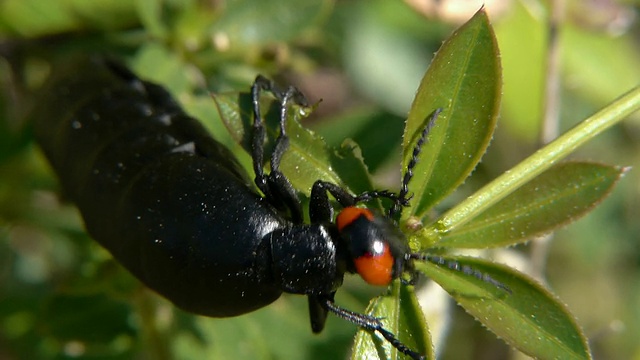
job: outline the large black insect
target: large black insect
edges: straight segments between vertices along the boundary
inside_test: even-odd
[[[60,179],[64,193],[79,207],[88,232],[137,278],[184,310],[212,317],[228,317],[247,313],[272,303],[284,292],[307,295],[312,331],[321,332],[329,311],[371,331],[379,332],[398,350],[414,359],[422,359],[422,355],[408,348],[383,327],[379,319],[340,308],[334,302],[334,294],[341,285],[345,273],[358,273],[368,282],[375,285],[387,285],[406,271],[413,271],[413,261],[419,259],[443,263],[440,257],[410,253],[406,241],[389,220],[353,205],[380,197],[390,198],[394,203],[391,216],[407,204],[407,185],[428,129],[424,132],[405,175],[400,193],[373,191],[354,196],[335,184],[319,180],[313,185],[309,207],[310,224],[304,224],[300,200],[288,179],[279,171],[280,160],[288,145],[285,122],[291,103],[306,104],[304,96],[293,87],[282,91],[260,75],[252,88],[254,112],[252,151],[256,185],[264,197],[254,191],[249,178],[230,152],[211,137],[198,121],[188,116],[162,87],[140,79],[118,63],[92,57],[69,65],[73,71],[53,80],[35,118],[36,137]],[[263,170],[265,131],[258,100],[262,91],[271,91],[281,103],[281,128],[270,160],[271,170],[267,175]],[[334,223],[329,192],[343,208]],[[464,268],[463,272],[488,279],[486,275]]]

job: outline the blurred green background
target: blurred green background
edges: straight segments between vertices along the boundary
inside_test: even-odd
[[[402,123],[430,58],[445,38],[481,6],[474,1],[310,0],[233,1],[159,0],[118,1],[114,0],[0,0],[0,359],[346,359],[356,327],[332,316],[323,334],[311,334],[304,297],[284,296],[277,303],[248,315],[229,319],[213,319],[188,315],[142,287],[85,234],[77,210],[59,198],[57,181],[32,138],[28,112],[39,104],[35,95],[54,61],[61,61],[75,53],[101,53],[119,56],[142,76],[167,86],[189,112],[203,121],[219,141],[231,144],[208,92],[246,91],[258,72],[299,87],[312,102],[323,100],[305,125],[320,133],[330,145],[338,146],[348,137],[359,143],[364,157],[380,188],[398,188]],[[538,147],[545,110],[559,120],[544,128],[563,132],[640,82],[640,5],[639,1],[575,0],[557,1],[516,0],[485,2],[500,45],[504,81],[502,110],[494,140],[478,169],[462,188],[444,203],[440,211],[520,161]],[[587,334],[596,359],[640,359],[640,176],[634,167],[609,197],[593,213],[553,235],[553,240],[535,240],[526,245],[487,254],[539,277],[565,302]],[[444,297],[430,293],[423,298],[426,314],[441,326],[431,326],[437,339],[437,350],[441,359],[517,359],[522,358]],[[578,150],[573,157],[624,166],[640,166],[640,113]],[[369,299],[383,290],[364,287],[358,279],[348,279],[336,301],[351,310],[362,311]],[[563,15],[558,24],[558,63],[549,62],[549,25],[558,7]],[[550,96],[548,84],[558,83],[558,93]]]

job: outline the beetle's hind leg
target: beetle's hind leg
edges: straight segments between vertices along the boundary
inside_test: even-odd
[[[289,144],[289,139],[286,133],[286,122],[289,112],[292,103],[307,107],[307,101],[303,94],[296,88],[291,86],[284,90],[279,89],[274,82],[258,74],[252,87],[252,99],[254,115],[252,146],[252,156],[255,175],[255,182],[258,188],[262,191],[269,202],[279,209],[289,209],[293,223],[303,223],[301,204],[296,192],[288,178],[279,170],[280,161]],[[264,148],[264,143],[266,136],[266,132],[260,108],[260,95],[262,91],[267,91],[272,93],[280,103],[280,131],[270,158],[271,171],[268,175],[263,172]]]

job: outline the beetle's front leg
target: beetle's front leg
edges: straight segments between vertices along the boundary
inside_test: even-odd
[[[353,206],[379,198],[385,198],[390,200],[394,203],[394,207],[400,207],[408,205],[409,198],[404,198],[394,192],[383,190],[366,191],[356,196],[352,195],[344,189],[337,185],[326,181],[319,180],[314,183],[311,191],[310,210],[310,218],[312,222],[316,223],[324,221],[329,221],[333,219],[333,209],[329,203],[328,192],[334,197],[343,208]]]
[[[332,221],[333,217],[333,208],[329,200],[328,193],[329,193],[339,202],[342,207],[354,206],[357,202],[356,197],[352,195],[344,189],[335,184],[325,181],[319,180],[314,183],[312,188],[310,201],[309,212],[311,223],[318,223]]]

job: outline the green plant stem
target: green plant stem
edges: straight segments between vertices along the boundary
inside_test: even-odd
[[[419,238],[426,238],[436,240],[446,233],[462,225],[505,197],[571,153],[578,147],[638,110],[640,110],[640,85],[625,94],[606,107],[577,125],[573,128],[533,154],[529,157],[491,182],[444,214],[435,224],[425,228],[415,235]]]

